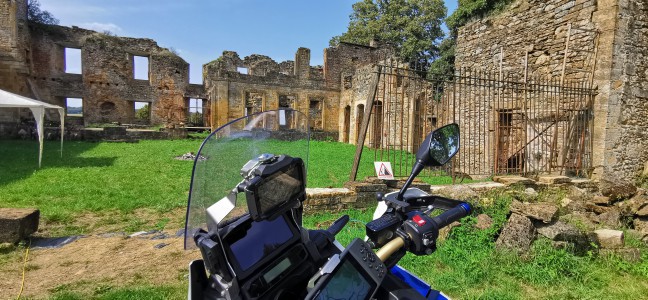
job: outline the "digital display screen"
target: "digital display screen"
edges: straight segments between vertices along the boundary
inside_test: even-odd
[[[263,275],[263,279],[264,279],[266,283],[270,283],[279,275],[288,268],[291,266],[290,258],[286,258],[283,260],[265,274]]]
[[[256,222],[251,222],[250,228],[246,231],[242,231],[233,233],[227,237],[227,241],[230,245],[231,251],[243,272],[259,262],[262,258],[274,252],[293,237],[293,233],[289,227],[284,217],[279,217],[271,221],[268,220]]]
[[[291,200],[301,192],[303,184],[301,180],[300,172],[297,167],[293,165],[293,166],[283,172],[278,172],[270,176],[260,183],[256,190],[258,199],[260,200],[260,205],[261,213],[263,214],[271,210],[281,203]]]
[[[346,258],[339,266],[322,291],[317,295],[315,299],[326,300],[348,299],[351,300],[362,300],[369,299],[375,288],[375,282],[373,285],[366,277],[361,268],[354,266],[354,261]]]

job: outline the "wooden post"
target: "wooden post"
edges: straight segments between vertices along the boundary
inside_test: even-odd
[[[565,72],[568,55],[569,45],[571,34],[572,25],[570,22],[568,25],[566,40],[566,44],[564,52],[564,56],[562,68],[561,77],[561,82],[560,80],[561,88],[564,83],[565,76]]]
[[[381,70],[381,66],[376,66],[375,71],[367,97],[363,119],[357,141],[355,157],[352,169],[350,174],[349,181],[356,181],[358,169],[361,158],[365,140],[368,128],[376,94],[380,76]]]

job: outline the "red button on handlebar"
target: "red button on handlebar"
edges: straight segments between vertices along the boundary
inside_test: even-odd
[[[412,219],[414,222],[420,226],[424,226],[426,223],[426,221],[419,215],[414,215]]]

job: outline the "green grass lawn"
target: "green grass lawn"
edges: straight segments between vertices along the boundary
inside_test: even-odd
[[[46,227],[57,224],[67,224],[63,228],[47,232],[53,234],[93,233],[93,228],[82,221],[88,215],[104,215],[98,222],[113,223],[118,230],[133,231],[160,228],[176,229],[183,222],[193,162],[173,160],[173,157],[198,149],[201,140],[178,140],[174,141],[142,141],[138,143],[106,143],[66,142],[63,160],[58,155],[58,142],[46,142],[42,169],[37,168],[37,143],[33,141],[0,141],[0,207],[38,207],[44,216]],[[618,257],[599,257],[595,251],[579,257],[568,250],[555,250],[547,240],[538,240],[529,254],[521,255],[495,250],[493,240],[506,219],[506,207],[511,200],[508,195],[492,195],[494,200],[490,207],[480,207],[479,212],[488,213],[495,221],[494,227],[484,231],[471,228],[476,218],[470,217],[463,221],[464,226],[456,228],[447,239],[439,243],[438,251],[429,256],[419,257],[409,254],[401,261],[402,265],[447,294],[458,299],[642,299],[648,294],[648,251],[642,242],[627,238],[625,244],[642,249],[642,262],[630,263]],[[347,180],[355,150],[355,146],[336,143],[312,142],[309,171],[309,187],[339,187]],[[60,290],[52,295],[53,299],[155,299],[184,298],[186,283],[179,279],[178,284],[160,287],[141,286],[113,287],[96,291],[93,295],[78,294],[73,290]],[[364,237],[364,224],[370,220],[372,214],[372,209],[347,211],[352,220],[339,235],[339,240],[345,245],[356,237]],[[342,213],[323,213],[305,216],[304,225],[308,228],[326,228]],[[358,178],[373,175],[372,155],[365,155]],[[141,221],[141,209],[153,211],[154,223]],[[428,179],[434,182],[447,183],[451,180],[447,177]],[[286,145],[276,144],[278,150]]]
[[[163,227],[169,218],[178,227],[185,215],[180,211],[186,207],[193,162],[175,160],[174,157],[189,152],[197,152],[202,140],[198,139],[156,141],[144,140],[137,143],[100,143],[69,141],[64,144],[63,159],[59,156],[59,142],[45,142],[42,169],[37,167],[38,144],[34,141],[14,141],[0,140],[0,207],[38,207],[47,223],[66,224],[52,233],[61,234],[89,233],[92,229],[78,222],[72,222],[79,214],[89,213],[100,216],[111,216],[98,221],[87,221],[86,223],[124,224],[120,230],[133,231],[148,229],[152,226]],[[355,153],[355,146],[341,143],[311,141],[310,146],[308,187],[341,187],[348,179]],[[157,213],[177,213],[163,217],[159,222],[147,222],[128,215],[138,209],[145,209]],[[373,155],[364,155],[358,177],[374,176]],[[236,171],[247,160],[236,153],[218,154],[224,163],[231,163]],[[290,150],[290,142],[272,142],[270,148],[278,153]],[[426,177],[430,183],[451,183],[451,177]],[[220,182],[219,174],[213,174],[213,182]]]

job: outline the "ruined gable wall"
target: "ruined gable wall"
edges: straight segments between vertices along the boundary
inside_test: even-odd
[[[63,105],[64,97],[83,98],[84,124],[115,122],[129,123],[135,120],[134,101],[151,102],[151,123],[171,126],[185,122],[186,116],[185,95],[189,87],[188,78],[188,65],[183,59],[164,48],[159,47],[155,41],[148,39],[138,39],[111,36],[75,27],[71,28],[60,26],[41,25],[33,24],[32,29],[32,54],[33,60],[32,77],[38,88],[41,100]],[[64,51],[65,47],[81,49],[82,74],[65,74],[65,56]],[[133,55],[149,57],[149,80],[134,80]]]
[[[352,75],[357,68],[371,64],[385,58],[385,54],[386,48],[378,48],[369,46],[365,46],[346,43],[340,43],[338,46],[324,49],[324,64],[323,75],[327,86],[338,90],[343,87],[344,78]]]

